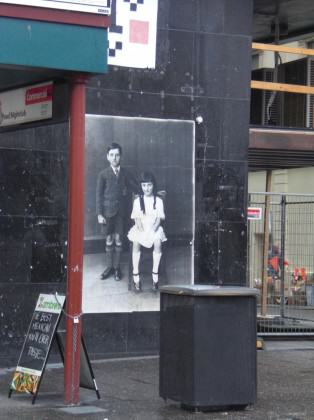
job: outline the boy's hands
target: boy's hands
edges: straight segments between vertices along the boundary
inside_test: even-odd
[[[101,216],[103,215],[98,215],[98,223],[101,224],[106,224],[106,220],[105,217]]]

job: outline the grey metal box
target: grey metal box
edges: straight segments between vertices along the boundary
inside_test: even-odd
[[[256,290],[243,287],[231,287],[195,285],[193,286],[165,286],[161,288],[160,357],[160,396],[165,399],[171,399],[180,402],[182,406],[189,409],[212,410],[225,409],[231,407],[240,409],[256,401],[256,294]]]

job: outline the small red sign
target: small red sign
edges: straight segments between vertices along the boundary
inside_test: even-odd
[[[247,210],[247,216],[249,220],[261,220],[262,218],[262,208],[254,207],[248,207]]]
[[[31,88],[26,90],[25,97],[25,105],[30,105],[43,102],[48,102],[52,101],[53,85],[51,84],[46,84],[48,85],[44,85]]]

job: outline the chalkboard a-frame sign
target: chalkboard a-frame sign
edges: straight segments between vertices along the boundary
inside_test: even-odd
[[[29,393],[33,395],[33,399],[32,403],[34,403],[37,395],[40,383],[50,351],[53,338],[60,319],[65,300],[65,296],[61,295],[57,295],[40,294],[32,317],[13,378],[9,392],[10,398],[12,391],[23,392]]]

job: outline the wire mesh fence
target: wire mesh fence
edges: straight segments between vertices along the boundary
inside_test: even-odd
[[[249,208],[258,209],[259,216],[248,220],[248,275],[250,286],[260,289],[261,293],[258,302],[258,332],[262,335],[314,335],[314,195],[263,193],[250,193],[249,198]]]

